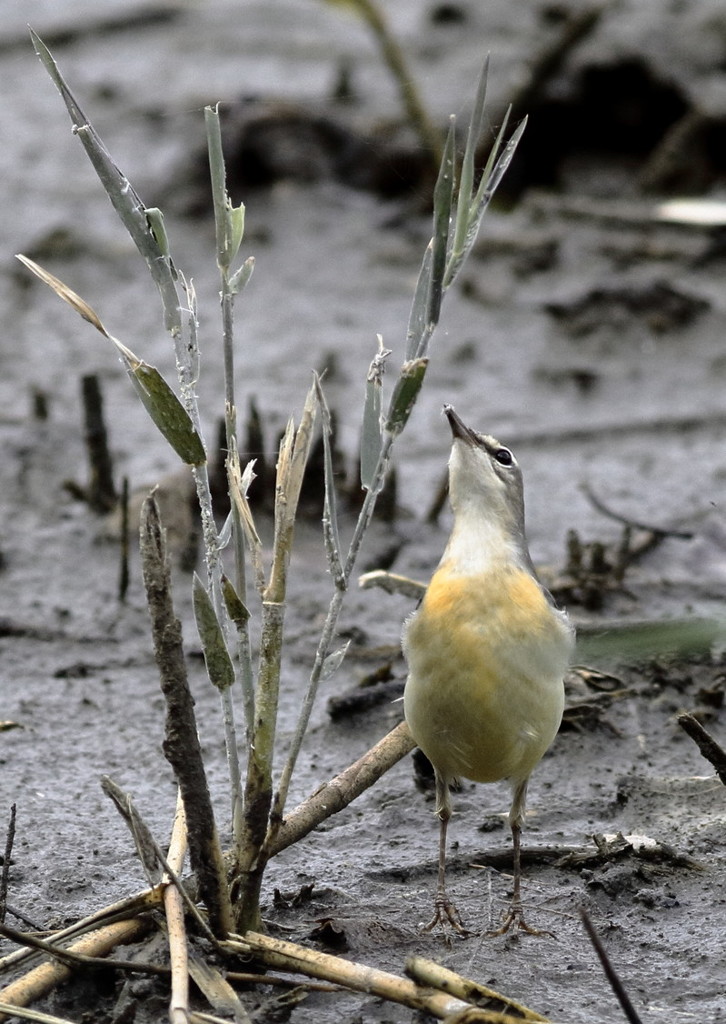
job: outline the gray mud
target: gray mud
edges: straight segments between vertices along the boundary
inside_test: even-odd
[[[449,441],[440,406],[451,401],[466,420],[513,446],[525,471],[531,551],[546,580],[564,590],[577,624],[720,615],[726,586],[724,338],[726,265],[716,229],[654,222],[657,195],[639,191],[650,154],[624,144],[629,109],[611,129],[598,107],[603,145],[576,145],[589,122],[583,71],[636,62],[648,81],[638,94],[652,121],[662,108],[707,111],[710,135],[695,137],[691,159],[658,180],[665,195],[689,187],[717,198],[726,182],[721,152],[726,25],[720,4],[678,5],[634,0],[613,6],[566,56],[537,96],[543,124],[560,101],[572,119],[565,139],[532,131],[552,181],[538,180],[537,151],[525,150],[506,205],[492,212],[459,286],[448,296],[426,387],[396,451],[398,518],[373,528],[361,562],[426,580],[448,536],[448,512],[435,525],[425,520],[444,471]],[[161,751],[164,718],[136,555],[126,604],[118,601],[119,554],[107,524],[69,493],[65,481],[88,481],[79,393],[82,374],[100,375],[117,474],[142,489],[176,472],[174,458],[141,411],[110,346],[14,264],[14,252],[32,254],[93,304],[111,332],[173,379],[173,359],[153,287],[71,134],[61,102],[31,51],[20,10],[6,19],[0,36],[3,214],[0,296],[4,328],[0,404],[2,537],[0,718],[15,724],[1,738],[0,821],[17,805],[17,832],[9,878],[9,904],[43,929],[61,926],[145,886],[127,831],[98,784],[105,773],[129,790],[159,838],[168,836],[175,803],[175,783]],[[533,778],[524,844],[525,891],[531,917],[558,939],[470,939],[447,945],[440,935],[420,934],[435,888],[437,824],[407,757],[373,789],[271,864],[265,884],[265,918],[281,934],[322,948],[336,935],[346,956],[399,974],[411,954],[430,956],[567,1024],[622,1018],[577,915],[586,906],[643,1021],[726,1021],[724,788],[674,719],[681,708],[695,709],[723,742],[723,667],[716,651],[625,663],[616,638],[593,667],[616,673],[607,690],[573,675],[568,721]],[[364,28],[326,5],[214,3],[200,5],[37,3],[31,16],[111,151],[149,205],[164,206],[175,260],[195,282],[202,314],[203,370],[200,389],[209,437],[222,410],[212,220],[185,214],[195,193],[193,163],[203,141],[203,103],[246,96],[333,118],[363,134],[399,118],[396,93]],[[299,413],[312,369],[329,365],[328,397],[338,416],[340,446],[353,473],[365,373],[380,333],[400,361],[413,285],[430,227],[421,202],[348,188],[336,174],[290,175],[247,192],[247,251],[258,267],[238,311],[240,407],[253,395],[262,415],[268,454],[290,412]],[[558,30],[559,6],[501,3],[463,7],[464,21],[436,25],[427,6],[403,2],[391,15],[436,120],[466,111],[482,53],[491,50],[493,117]],[[406,675],[397,640],[411,601],[352,588],[340,629],[354,640],[348,658],[320,696],[293,788],[292,806],[364,752],[401,718],[395,701],[334,721],[325,703],[386,663],[401,686]],[[497,920],[508,893],[507,789],[464,785],[450,830],[450,888],[467,923],[480,929]],[[292,572],[279,742],[288,742],[331,591],[319,526],[313,517],[301,524]],[[583,609],[581,588],[562,578],[567,530],[616,549],[623,527],[597,510],[583,486],[627,519],[692,535],[667,538],[633,562],[623,581],[598,592],[600,610]],[[163,989],[144,979],[118,984],[104,975],[63,987],[40,1007],[79,1020],[153,1022],[166,1019]],[[177,568],[175,590],[220,829],[228,841],[229,813],[219,704],[204,676],[190,605],[190,576]],[[268,990],[244,1000],[294,1021],[413,1021],[414,1012],[361,995],[318,993],[283,1011]],[[356,102],[348,108],[330,105],[342,61],[349,65]],[[632,837],[621,849],[599,853],[592,835]],[[315,884],[306,902],[272,899]],[[47,397],[47,419],[32,415],[37,393]],[[637,75],[627,79],[623,95],[634,103]]]

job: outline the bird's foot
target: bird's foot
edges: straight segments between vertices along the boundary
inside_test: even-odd
[[[435,910],[434,915],[430,922],[421,928],[423,932],[429,932],[438,926],[448,935],[449,929],[453,929],[462,939],[475,934],[464,927],[458,910],[445,893],[439,892],[435,898]]]
[[[501,926],[495,930],[491,930],[486,933],[489,937],[494,937],[506,934],[513,930],[538,937],[548,937],[556,939],[555,934],[550,931],[537,929],[529,925],[524,918],[523,911],[520,903],[513,903],[510,907]]]

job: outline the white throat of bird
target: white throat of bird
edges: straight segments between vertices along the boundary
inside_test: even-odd
[[[516,566],[532,571],[524,529],[524,510],[521,477],[518,467],[514,468],[510,479],[504,480],[493,470],[487,450],[475,448],[464,440],[456,439],[453,444],[449,464],[449,481],[450,501],[454,515],[454,525],[441,561],[457,574],[466,575],[482,573],[499,565]]]

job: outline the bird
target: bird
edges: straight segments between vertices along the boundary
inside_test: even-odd
[[[409,668],[404,690],[404,712],[412,737],[434,767],[437,815],[440,821],[438,875],[434,917],[424,928],[428,932],[438,925],[464,935],[469,934],[454,903],[448,897],[445,878],[447,826],[452,812],[450,786],[462,778],[483,784],[508,779],[512,796],[509,817],[513,848],[513,886],[511,903],[501,926],[490,934],[503,934],[513,929],[536,935],[549,934],[527,924],[522,908],[520,840],[530,776],[558,733],[564,706],[564,678],[573,655],[575,634],[566,612],[559,609],[538,579],[528,549],[525,531],[522,471],[512,452],[495,438],[467,427],[451,405],[443,406],[453,437],[448,469],[453,526],[443,554],[420,604],[404,624],[402,644]]]

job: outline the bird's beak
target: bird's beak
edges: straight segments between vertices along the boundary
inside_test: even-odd
[[[467,427],[456,413],[453,407],[448,404],[444,406],[443,411],[448,420],[454,439],[460,439],[471,445],[478,443],[478,439],[475,433],[471,429]]]

